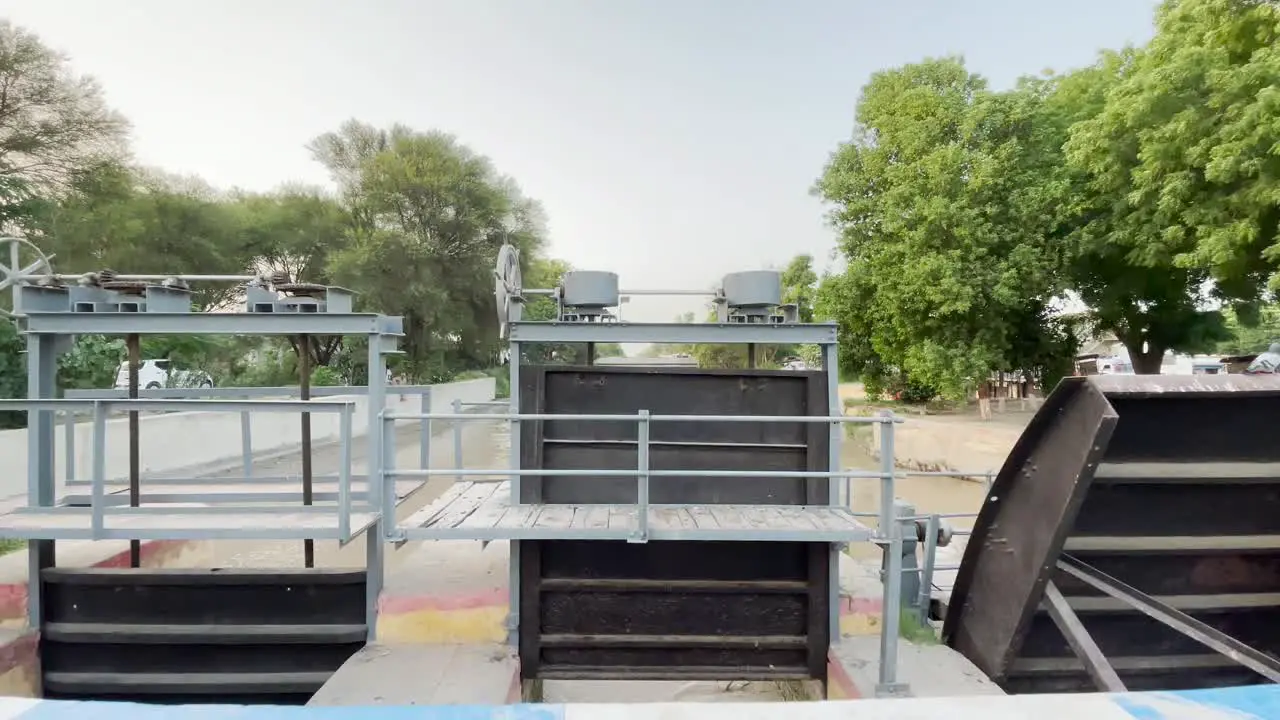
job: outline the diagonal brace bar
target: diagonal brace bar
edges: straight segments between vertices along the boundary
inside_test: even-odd
[[[1098,690],[1106,692],[1127,692],[1127,689],[1107,659],[1054,583],[1050,580],[1045,587],[1045,598],[1050,617],[1059,629],[1093,681]]]
[[[1125,603],[1151,618],[1208,647],[1274,682],[1280,682],[1280,661],[1255,649],[1224,633],[1123,583],[1116,579],[1069,555],[1064,555],[1057,561],[1057,567],[1064,572],[1112,597]]]

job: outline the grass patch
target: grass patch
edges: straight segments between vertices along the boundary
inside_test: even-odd
[[[846,415],[871,416],[882,410],[889,410],[902,415],[945,415],[962,413],[969,409],[969,403],[963,400],[959,401],[938,398],[925,403],[912,403],[890,400],[877,400],[865,398],[844,398],[843,403]]]
[[[937,645],[940,641],[933,627],[921,621],[915,613],[904,608],[899,620],[899,637],[919,645]]]
[[[845,429],[846,437],[857,442],[869,444],[874,438],[874,431],[873,426],[864,424],[845,423]]]
[[[20,550],[26,547],[26,542],[22,540],[12,539],[0,540],[0,556],[6,555]]]

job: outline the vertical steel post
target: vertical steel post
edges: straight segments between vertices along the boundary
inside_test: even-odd
[[[34,507],[52,507],[55,502],[55,430],[53,413],[45,410],[27,410],[28,466],[28,505]],[[27,394],[29,399],[53,399],[56,394],[57,350],[58,336],[27,334],[27,369],[28,375]],[[36,630],[42,627],[43,594],[42,571],[55,565],[55,542],[51,540],[33,540],[28,543],[28,591],[27,614],[29,627]]]
[[[756,369],[758,361],[757,356],[757,345],[754,343],[747,343],[747,364],[749,369]]]
[[[67,483],[74,481],[76,477],[76,463],[75,412],[71,409],[63,413],[64,423],[64,476]]]
[[[837,642],[840,638],[840,587],[839,558],[842,550],[840,544],[832,544],[828,564],[829,589],[828,594],[828,615],[830,642]],[[823,346],[823,367],[827,383],[828,414],[833,417],[843,416],[843,409],[839,397],[838,346],[833,342]],[[842,469],[842,444],[844,436],[844,427],[842,423],[832,422],[829,428],[829,446],[828,471],[834,472]],[[828,504],[835,506],[840,504],[839,487],[842,482],[847,486],[848,478],[838,479],[833,477],[828,480]]]
[[[375,333],[367,336],[367,456],[367,482],[372,506],[376,497],[381,497],[381,512],[366,533],[366,619],[368,640],[372,642],[377,638],[378,609],[384,580],[384,553],[385,543],[395,519],[393,499],[388,509],[387,480],[383,471],[386,449],[383,429],[382,416],[385,409],[385,359],[382,352],[382,335]]]
[[[878,533],[888,556],[884,564],[885,576],[883,580],[882,621],[877,695],[894,695],[901,689],[897,681],[897,656],[901,606],[902,541],[901,529],[894,512],[894,475],[896,470],[894,440],[895,425],[890,411],[881,411],[881,503]]]
[[[429,417],[420,421],[419,460],[419,469],[428,469],[430,465],[433,422]],[[420,413],[425,415],[432,413],[432,387],[427,387],[420,396]]]
[[[91,442],[92,452],[91,473],[91,525],[93,540],[101,539],[105,528],[103,507],[105,498],[106,464],[106,408],[101,401],[94,401],[93,406],[92,433]]]
[[[301,412],[301,459],[302,481],[302,505],[311,506],[314,502],[311,413]],[[311,399],[311,365],[310,340],[307,334],[297,336],[297,347],[300,399],[307,402]],[[308,537],[304,542],[304,568],[311,568],[315,567],[315,555],[314,540]]]
[[[396,505],[398,498],[394,473],[396,466],[396,443],[395,422],[394,418],[388,418],[383,421],[382,450],[382,476],[381,480],[382,496],[382,509],[387,518],[386,531],[390,532],[396,527]],[[371,493],[374,485],[371,484]]]
[[[453,466],[455,470],[461,470],[464,466],[463,443],[463,422],[455,418],[452,424]],[[451,402],[452,413],[459,416],[462,412],[462,402],[460,398],[456,398]],[[463,477],[460,473],[455,476],[455,482],[463,482]]]
[[[246,411],[240,413],[240,418],[242,449],[242,472],[245,478],[251,478],[253,475],[251,414]]]
[[[134,408],[128,412],[129,455],[129,507],[140,507],[140,433],[139,414]],[[129,334],[126,340],[129,361],[128,376],[128,398],[133,399],[139,398],[139,376],[141,360],[140,340],[138,334]],[[130,568],[139,568],[141,564],[141,540],[130,540]]]
[[[349,406],[340,411],[339,448],[340,454],[338,472],[338,524],[339,536],[344,543],[350,540],[351,500],[350,484],[351,472],[352,411]],[[381,538],[366,538],[367,542],[381,542]],[[370,481],[367,485],[368,492],[372,490],[373,485]]]
[[[646,410],[640,410],[637,426],[637,525],[632,540],[636,542],[648,542],[649,516],[650,478],[649,474],[650,464],[650,412]]]
[[[509,441],[509,467],[513,470],[519,470],[521,466],[521,452],[520,423],[514,416],[520,412],[520,374],[521,352],[520,342],[512,340],[509,345],[509,388],[510,412],[513,417],[508,421]],[[509,576],[508,583],[509,609],[507,617],[508,643],[514,647],[518,647],[519,637],[520,575],[520,541],[509,541]],[[514,473],[510,478],[510,503],[521,504],[521,477]]]
[[[924,555],[921,573],[920,596],[917,604],[920,609],[920,620],[922,625],[928,622],[929,612],[932,594],[932,582],[936,560],[937,542],[940,529],[940,516],[936,514],[930,514],[927,519],[926,532],[923,555]]]

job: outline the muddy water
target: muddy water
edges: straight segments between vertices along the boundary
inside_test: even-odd
[[[943,477],[907,477],[895,479],[894,497],[914,506],[916,514],[977,513],[986,496],[986,484],[980,481]],[[882,483],[875,479],[852,479],[850,483],[850,504],[856,513],[879,513]],[[850,438],[844,441],[842,450],[843,466],[847,468],[874,470],[880,470],[880,461],[871,457],[862,443]],[[878,558],[881,552],[869,542],[849,547],[849,553],[856,558]],[[945,519],[954,530],[970,530],[973,525],[973,517]],[[878,525],[875,517],[866,517],[861,520],[871,527]]]

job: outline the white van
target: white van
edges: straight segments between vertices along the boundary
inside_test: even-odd
[[[177,370],[171,368],[171,361],[167,359],[143,360],[138,372],[140,389],[156,389],[169,387],[190,388],[213,388],[213,378],[206,373],[197,371]],[[129,381],[129,364],[127,360],[120,364],[115,384],[116,390],[127,390]]]

